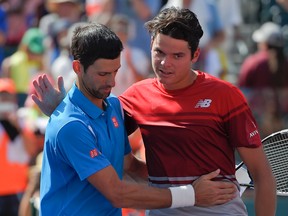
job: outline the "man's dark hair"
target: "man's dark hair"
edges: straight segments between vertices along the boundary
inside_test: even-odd
[[[200,39],[203,35],[203,31],[201,25],[200,25],[196,15],[188,9],[180,9],[175,7],[171,7],[163,10],[155,17],[151,20],[145,23],[145,26],[151,35],[153,40],[157,34],[161,33],[162,34],[169,36],[173,38],[187,41],[191,50],[192,57],[198,47]]]
[[[103,24],[93,23],[90,23],[76,27],[73,33],[72,40],[71,49],[71,53],[74,59],[75,60],[79,60],[84,67],[84,71],[98,59],[102,58],[105,59],[116,59],[120,54],[123,49],[123,44],[115,33]]]

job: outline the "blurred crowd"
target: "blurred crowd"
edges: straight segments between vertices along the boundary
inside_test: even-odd
[[[74,28],[86,22],[98,22],[109,26],[119,37],[123,43],[124,49],[121,60],[121,68],[117,74],[115,87],[112,93],[118,96],[132,84],[140,80],[153,76],[150,61],[150,37],[144,26],[145,22],[156,15],[163,8],[173,6],[187,8],[196,13],[204,31],[204,35],[200,42],[201,54],[197,64],[192,68],[206,72],[232,83],[241,88],[246,97],[258,124],[262,138],[281,129],[287,128],[288,122],[288,70],[288,63],[287,59],[288,51],[288,1],[280,0],[99,0],[0,0],[0,174],[0,216],[33,215],[33,210],[37,202],[32,202],[39,192],[39,182],[41,166],[41,155],[46,125],[49,117],[43,115],[32,101],[30,95],[34,92],[32,82],[34,78],[43,73],[48,74],[53,84],[59,75],[64,77],[66,90],[70,88],[75,78],[72,66],[72,59],[69,51],[71,35]],[[131,145],[135,154],[145,159],[144,149],[140,133],[138,131],[130,136]],[[143,211],[124,209],[123,215],[144,215]]]

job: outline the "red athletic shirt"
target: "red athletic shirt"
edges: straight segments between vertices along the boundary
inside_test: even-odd
[[[164,89],[161,83],[155,78],[147,79],[137,83],[132,86],[125,92],[120,97],[124,109],[128,115],[134,119],[140,128],[145,146],[146,154],[146,160],[148,168],[150,182],[157,185],[186,184],[190,183],[197,178],[202,175],[220,168],[223,176],[228,179],[235,180],[235,164],[234,151],[236,147],[245,147],[254,148],[261,145],[260,137],[257,130],[255,121],[244,97],[238,89],[229,83],[218,79],[202,72],[198,72],[198,76],[195,82],[191,85],[183,89],[170,91]],[[127,124],[128,130],[134,126]]]

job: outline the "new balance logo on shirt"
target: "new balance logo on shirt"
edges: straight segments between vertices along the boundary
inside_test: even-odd
[[[210,99],[203,99],[205,100],[202,99],[200,100],[199,100],[197,104],[196,103],[195,108],[205,108],[210,107],[212,100]]]

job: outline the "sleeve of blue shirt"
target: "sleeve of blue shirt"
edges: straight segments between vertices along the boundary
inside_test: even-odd
[[[81,180],[83,180],[102,169],[110,165],[110,163],[100,152],[98,148],[97,150],[96,140],[91,133],[88,128],[83,122],[79,121],[72,121],[64,126],[60,131],[58,135],[59,150],[63,159],[77,172]],[[91,156],[91,151],[93,152],[94,156]]]

